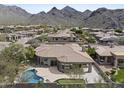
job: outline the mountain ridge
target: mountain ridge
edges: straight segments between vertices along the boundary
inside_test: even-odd
[[[104,7],[99,8],[93,11],[88,10],[88,9],[83,12],[77,10],[69,6],[65,6],[65,7],[61,9],[56,9],[58,8],[54,7],[50,10],[47,12],[42,11],[36,14],[33,14],[29,13],[25,10],[17,6],[11,6],[1,5],[0,3],[0,25],[5,25],[28,24],[46,24],[54,26],[58,25],[65,26],[79,26],[93,28],[112,28],[116,29],[121,28],[119,29],[124,29],[124,9],[108,9]]]

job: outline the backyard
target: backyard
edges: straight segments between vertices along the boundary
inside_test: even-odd
[[[114,82],[123,83],[124,83],[124,68],[122,68],[118,70],[117,73],[118,74],[114,74],[112,75],[112,79]]]
[[[38,67],[34,68],[37,70],[37,75],[42,76],[44,79],[45,84],[47,82],[48,82],[49,79],[49,82],[54,82],[55,81],[63,78],[70,79],[70,75],[66,74],[67,73],[63,73],[59,71],[58,71],[57,67]],[[103,78],[100,76],[102,75],[99,75],[97,70],[93,65],[92,67],[92,72],[91,73],[87,73],[83,74],[81,79],[84,78],[82,79],[87,80],[87,83],[95,83],[101,79],[102,79],[102,83],[103,82],[105,82]],[[87,68],[84,68],[84,71],[87,71]]]

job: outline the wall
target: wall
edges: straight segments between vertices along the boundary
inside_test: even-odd
[[[107,75],[103,72],[97,63],[94,63],[94,66],[98,69],[99,73],[106,82],[107,83],[110,85],[114,84],[113,83],[113,81],[109,79]]]
[[[48,37],[48,41],[51,42],[70,42],[75,41],[77,40],[73,38],[75,37],[64,37],[66,38],[62,37]]]

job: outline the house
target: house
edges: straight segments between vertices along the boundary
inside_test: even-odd
[[[90,32],[90,34],[94,36],[98,42],[100,44],[104,45],[108,45],[110,43],[117,42],[118,38],[119,37],[115,35],[114,32]]]
[[[22,38],[29,37],[34,37],[36,34],[36,32],[32,31],[18,31],[14,33],[9,33],[6,38],[8,41],[15,41]]]
[[[85,27],[81,29],[84,31],[86,31],[90,32],[91,30],[91,28],[90,28]]]
[[[118,37],[114,35],[106,35],[101,38],[99,40],[100,43],[106,45],[110,43],[116,42],[118,39]]]
[[[101,64],[110,64],[116,67],[118,67],[123,66],[124,68],[124,46],[118,45],[118,46],[110,44],[109,46],[97,45],[92,45],[89,47],[95,48],[96,54],[96,61]]]
[[[63,30],[56,32],[58,33],[52,34],[48,34],[48,42],[75,42],[76,40],[76,36],[69,30],[71,29],[65,29],[67,30]]]
[[[70,68],[71,70],[72,65],[75,65],[76,64],[80,66],[80,67],[83,66],[87,67],[88,70],[86,71],[91,72],[92,68],[92,63],[93,65],[94,61],[86,52],[83,52],[81,47],[77,44],[73,43],[68,43],[70,44],[41,44],[41,46],[37,48],[36,49],[36,53],[38,65],[45,66],[43,65],[50,66],[55,66],[57,67],[59,71],[63,72],[67,72]]]

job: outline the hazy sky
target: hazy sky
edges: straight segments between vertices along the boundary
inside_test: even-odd
[[[67,5],[65,4],[15,4],[18,6],[24,9],[29,12],[35,14],[33,13],[37,13],[43,11],[48,12],[51,8],[55,6],[56,7],[59,9],[61,9]],[[109,9],[119,9],[123,8],[124,10],[124,4],[72,4],[68,5],[80,11],[83,11],[87,9],[92,10],[94,10],[101,7],[105,7]]]

